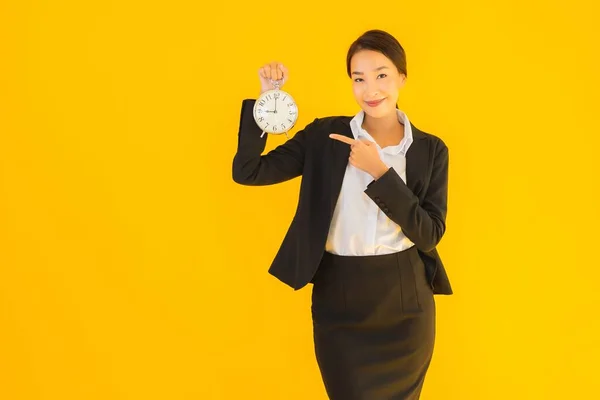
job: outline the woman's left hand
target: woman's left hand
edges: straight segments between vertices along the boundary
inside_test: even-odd
[[[330,134],[329,137],[336,140],[349,144],[351,147],[351,153],[349,159],[350,164],[368,173],[376,180],[388,171],[389,167],[381,160],[375,143],[364,139],[356,140],[340,134]]]

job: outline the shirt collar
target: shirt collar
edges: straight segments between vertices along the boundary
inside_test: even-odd
[[[413,137],[411,124],[406,114],[402,110],[397,109],[398,120],[404,124],[404,137],[398,145],[385,147],[382,151],[388,154],[394,155],[399,154],[405,155],[413,141]],[[361,127],[364,120],[364,110],[361,110],[354,116],[350,122],[351,131],[355,139],[366,138],[367,140],[374,141],[371,135],[366,130]]]

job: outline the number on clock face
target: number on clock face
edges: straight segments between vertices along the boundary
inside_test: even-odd
[[[278,91],[270,91],[265,93],[258,99],[254,109],[254,117],[259,127],[264,131],[272,133],[282,133],[291,129],[294,125],[298,116],[298,112],[296,104],[289,94]]]

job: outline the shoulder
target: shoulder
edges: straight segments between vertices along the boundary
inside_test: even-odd
[[[446,152],[448,151],[448,147],[444,140],[439,136],[430,132],[425,131],[418,128],[411,122],[411,127],[413,136],[413,140],[422,140],[426,142],[432,148],[435,153]]]
[[[309,124],[316,130],[325,130],[338,127],[342,128],[350,126],[350,122],[353,117],[344,115],[328,115],[314,118],[314,120]]]
[[[297,132],[303,135],[309,140],[313,140],[328,139],[330,133],[337,133],[351,135],[350,121],[354,117],[342,115],[327,115],[329,116],[324,116],[313,118],[311,122],[307,124]]]

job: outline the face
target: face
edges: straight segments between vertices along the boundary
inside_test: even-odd
[[[369,50],[361,50],[352,56],[350,68],[354,96],[360,107],[370,116],[376,118],[384,117],[396,112],[396,106],[399,95],[399,91],[404,85],[406,78],[404,74],[399,73],[393,62],[380,52]]]

